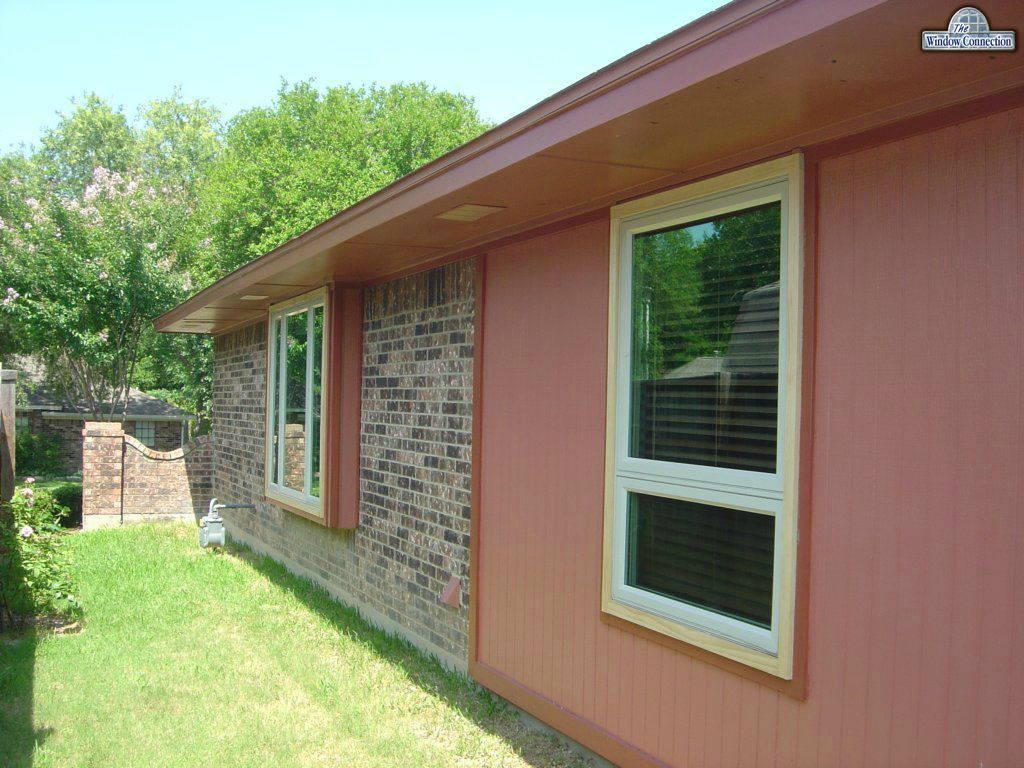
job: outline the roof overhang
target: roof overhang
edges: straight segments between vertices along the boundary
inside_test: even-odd
[[[596,73],[358,203],[227,276],[156,320],[158,331],[220,333],[265,317],[268,306],[333,281],[363,285],[476,250],[522,233],[599,210],[641,194],[757,160],[847,136],[945,107],[1024,86],[1024,58],[1021,53],[924,53],[919,49],[922,29],[943,29],[956,8],[946,0],[737,0]],[[1019,0],[989,0],[984,9],[995,29],[1020,23]],[[466,204],[497,208],[476,220],[443,215]]]

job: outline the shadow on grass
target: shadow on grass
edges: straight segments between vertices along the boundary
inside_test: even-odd
[[[230,542],[227,550],[244,560],[275,585],[290,592],[308,608],[329,622],[339,633],[369,649],[379,657],[402,668],[408,679],[420,688],[456,709],[478,727],[501,738],[527,763],[538,768],[554,768],[558,766],[588,766],[592,764],[558,742],[553,736],[541,733],[521,723],[512,708],[465,676],[447,668],[435,658],[425,654],[406,640],[372,626],[354,609],[335,601],[325,589],[307,579],[293,574],[272,558],[257,553],[237,542]]]
[[[34,630],[26,634],[15,637],[0,635],[0,766],[7,768],[29,768],[33,763],[34,749],[51,733],[49,728],[35,729],[33,719],[33,688],[36,646],[38,641]]]

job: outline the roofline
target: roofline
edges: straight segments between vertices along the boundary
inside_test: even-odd
[[[44,411],[41,417],[45,419],[63,420],[116,421],[144,421],[167,422],[178,422],[195,421],[197,417],[191,414],[173,415],[152,415],[132,413],[109,415],[103,415],[97,419],[94,415],[78,412],[56,411]]]
[[[243,280],[249,273],[318,239],[440,175],[483,154],[568,110],[588,101],[725,34],[746,25],[772,11],[794,2],[794,0],[734,0],[598,70],[481,135],[417,169],[256,259],[240,267],[154,320],[155,329],[162,330],[205,304],[208,298],[223,291],[225,286]]]

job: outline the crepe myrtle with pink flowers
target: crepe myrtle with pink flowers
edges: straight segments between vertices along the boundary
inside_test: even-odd
[[[69,195],[39,180],[12,178],[5,183],[0,231],[0,311],[16,329],[17,340],[43,358],[55,388],[67,402],[84,403],[89,415],[99,419],[123,412],[148,321],[192,287],[187,270],[183,270],[174,244],[184,202],[174,188],[97,166],[79,194]]]
[[[190,381],[193,371],[208,368],[208,344],[188,339],[156,339],[148,321],[174,304],[189,290],[196,265],[205,259],[210,243],[203,244],[205,212],[198,199],[199,180],[220,150],[217,112],[200,101],[186,101],[177,93],[141,106],[134,121],[93,94],[72,100],[72,108],[59,114],[55,125],[43,131],[37,144],[0,154],[0,362],[27,355],[42,364],[47,387],[58,400],[97,420],[122,413],[131,385],[160,389]]]

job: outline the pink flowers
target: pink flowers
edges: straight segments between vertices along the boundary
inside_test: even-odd
[[[26,477],[23,482],[27,485],[31,485],[35,483],[36,481],[34,477]]]
[[[23,487],[20,492],[23,497],[30,500],[34,498],[34,492],[32,488],[28,487]]]
[[[8,306],[18,299],[21,295],[11,287],[7,287],[4,297],[0,302],[0,305],[4,306]]]
[[[145,248],[154,253],[157,249],[157,244],[154,242],[145,243]]]
[[[23,538],[28,538],[30,537],[35,533],[31,526],[27,525],[23,525],[18,534]]]
[[[120,193],[119,188],[124,180],[118,172],[111,172],[105,168],[98,166],[93,169],[92,182],[84,189],[83,198],[86,202],[91,202],[101,196],[111,198],[115,197]],[[130,194],[137,188],[137,184],[128,190]]]

